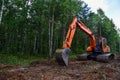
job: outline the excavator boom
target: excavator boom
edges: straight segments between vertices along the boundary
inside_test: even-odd
[[[70,48],[71,46],[72,41],[76,30],[76,26],[78,26],[78,28],[79,28],[88,35],[89,35],[91,39],[90,42],[90,47],[95,48],[96,45],[95,38],[91,30],[84,25],[81,21],[78,21],[77,17],[75,17],[72,22],[68,30],[68,32],[66,36],[66,39],[63,43],[63,48]]]

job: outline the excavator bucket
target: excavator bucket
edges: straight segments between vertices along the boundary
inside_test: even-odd
[[[58,49],[55,51],[56,55],[56,60],[59,65],[66,66],[68,65],[68,58],[71,51],[70,48],[64,48],[62,49]]]

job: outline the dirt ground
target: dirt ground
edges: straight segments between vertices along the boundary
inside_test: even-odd
[[[120,56],[116,56],[118,57],[113,61],[110,63],[104,63],[93,61],[79,61],[73,60],[69,61],[69,66],[65,67],[66,66],[60,66],[54,61],[56,60],[42,61],[36,61],[32,63],[28,66],[20,66],[6,65],[0,64],[0,80],[120,80]]]

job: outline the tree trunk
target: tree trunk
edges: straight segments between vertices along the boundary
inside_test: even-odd
[[[4,6],[4,0],[2,0],[2,5],[0,15],[0,25],[2,21],[3,10]]]
[[[62,28],[63,32],[63,42],[65,40],[66,32],[66,22],[63,26],[63,30]]]
[[[50,23],[50,19],[49,22],[49,34],[48,32],[49,38],[49,58],[51,55],[50,56],[51,53],[51,34]]]
[[[37,31],[35,30],[34,42],[34,50],[33,48],[35,55],[37,53],[36,49],[37,45]]]
[[[25,28],[24,32],[23,43],[23,47],[22,51],[25,52],[26,52],[26,48],[27,36],[27,29]]]
[[[51,44],[50,42],[51,46],[51,50],[50,57],[52,56],[53,50],[53,32],[54,20],[54,14],[53,14],[52,18],[51,31]]]
[[[54,20],[54,8],[53,6],[53,11],[52,20],[50,21],[49,19],[49,57],[51,58],[53,51],[53,32]],[[50,25],[50,23],[51,23],[51,24]],[[50,28],[50,26],[51,26],[51,27]]]
[[[120,39],[119,41],[119,54],[120,52]]]

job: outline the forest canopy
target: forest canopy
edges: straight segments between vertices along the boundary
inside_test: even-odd
[[[80,0],[0,0],[0,52],[7,53],[17,53],[32,54],[36,54],[43,55],[51,57],[54,53],[54,51],[58,48],[62,48],[62,44],[63,40],[65,40],[66,33],[70,24],[72,20],[76,15],[80,15],[80,20],[93,32],[96,37],[102,36],[106,38],[107,39],[107,43],[110,47],[112,52],[116,53],[119,52],[120,37],[118,33],[118,31],[112,19],[110,19],[107,17],[102,9],[98,9],[96,13],[92,12],[90,8],[86,3]],[[75,34],[71,48],[73,53],[79,54],[85,52],[86,48],[89,44],[89,36],[88,36],[83,32],[80,30],[78,28]]]

